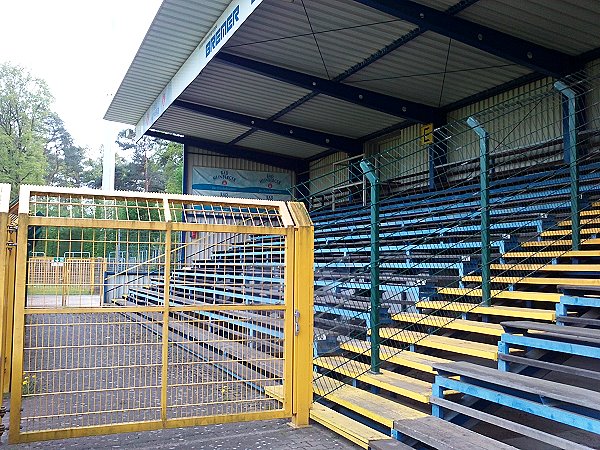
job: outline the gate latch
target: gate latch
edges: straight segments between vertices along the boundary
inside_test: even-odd
[[[300,322],[299,324],[300,316],[300,312],[297,310],[295,310],[294,313],[294,332],[297,337],[300,331]]]

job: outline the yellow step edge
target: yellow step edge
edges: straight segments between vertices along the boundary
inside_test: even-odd
[[[600,251],[596,250],[581,250],[575,251],[572,250],[568,251],[550,251],[534,252],[512,251],[505,253],[502,257],[509,258],[543,258],[576,257],[600,257]]]
[[[486,359],[497,361],[498,357],[497,345],[486,344],[459,339],[410,331],[404,331],[400,329],[388,328],[382,328],[380,331],[380,336],[385,339],[390,339],[399,342],[410,344],[414,344],[421,347],[425,347],[437,350],[444,351]]]
[[[390,439],[390,436],[373,429],[361,423],[318,403],[313,403],[310,413],[310,418],[336,433],[353,442],[360,447],[365,449],[369,449],[369,442],[376,440]]]
[[[600,224],[600,211],[593,210],[591,211],[584,211],[580,212],[580,222],[581,224],[588,223],[596,223]],[[566,219],[559,222],[558,226],[571,226],[571,219]],[[583,217],[588,217],[593,215],[593,219],[581,219]]]
[[[528,301],[540,301],[557,303],[560,302],[561,294],[553,293],[545,293],[497,290],[491,290],[492,300],[497,299],[504,299]],[[482,298],[482,289],[458,288],[440,288],[437,290],[438,294],[461,296],[477,297]]]
[[[551,321],[555,321],[555,310],[549,310],[500,306],[485,306],[466,303],[439,301],[422,301],[414,305],[418,308],[427,309],[435,309],[478,314],[502,316],[508,317],[523,318],[538,320]]]
[[[504,333],[503,328],[500,324],[486,323],[472,320],[456,319],[458,318],[436,316],[414,313],[397,313],[392,315],[392,319],[396,321],[408,323],[416,323],[428,326],[437,327],[444,329],[474,333],[499,337]]]
[[[550,230],[540,233],[540,236],[544,237],[553,236],[568,236],[572,233],[570,229],[565,229],[563,230]],[[580,228],[580,235],[591,234],[596,234],[600,233],[600,228],[593,227],[595,228]]]
[[[437,374],[436,370],[432,368],[432,364],[443,363],[448,363],[450,360],[423,354],[402,350],[387,346],[380,345],[380,354],[381,360],[393,364],[432,374]],[[353,339],[340,344],[341,349],[366,356],[370,356],[370,342]]]
[[[368,449],[370,441],[390,438],[388,435],[384,434],[327,407],[319,403],[315,402],[311,405],[310,416],[311,419],[331,430],[337,434],[344,437],[364,449]],[[283,401],[283,386],[271,386],[265,388],[265,393],[271,397],[281,402]]]
[[[525,248],[534,247],[541,247],[564,246],[572,246],[572,239],[559,239],[557,240],[553,240],[531,241],[525,242],[520,245]],[[590,238],[588,239],[582,239],[581,242],[582,245],[600,245],[600,238]]]
[[[313,382],[314,390],[316,395],[322,396],[326,399],[392,429],[395,420],[411,420],[425,417],[430,415],[416,409],[401,404],[361,389],[353,387],[331,378],[321,375],[316,375]]]
[[[383,369],[376,375],[369,373],[370,366],[366,364],[340,356],[331,356],[314,358],[313,363],[318,366],[338,373],[353,378],[357,380],[419,402],[429,404],[429,399],[431,395],[431,384],[423,381]]]
[[[550,264],[491,264],[490,267],[493,270],[503,270],[507,271],[511,270],[520,271],[549,271],[582,272],[600,272],[600,264]]]
[[[520,245],[525,248],[536,247],[540,247],[563,246],[572,246],[572,240],[568,239],[558,239],[556,240],[534,241],[529,241],[521,243]]]
[[[549,285],[566,285],[589,286],[600,286],[600,278],[596,279],[586,278],[554,278],[532,277],[520,277],[498,276],[491,278],[491,282],[495,283],[516,284],[526,284]],[[481,276],[466,276],[461,279],[467,282],[481,282]]]

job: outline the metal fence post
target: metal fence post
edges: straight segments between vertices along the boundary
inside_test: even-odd
[[[379,263],[379,181],[374,166],[369,162],[363,159],[360,163],[361,169],[369,181],[371,187],[370,214],[371,229],[370,236],[370,243],[371,247],[370,256],[370,279],[371,283],[370,298],[371,307],[370,310],[371,372],[380,374],[380,297],[379,286],[380,282]]]
[[[291,379],[286,379],[284,383],[292,383],[292,426],[301,427],[309,425],[310,409],[313,397],[313,388],[312,384],[313,370],[312,358],[313,354],[314,328],[314,229],[307,211],[302,203],[294,202],[289,202],[288,207],[294,219],[293,244],[290,249],[293,253],[293,288],[294,334],[293,339],[294,343],[293,372]]]
[[[469,117],[467,123],[479,137],[480,153],[480,192],[481,214],[481,246],[482,268],[482,304],[489,307],[491,303],[491,288],[490,284],[491,278],[490,263],[491,257],[489,195],[489,134],[474,117]]]
[[[6,344],[7,325],[8,326],[7,316],[9,297],[8,286],[9,258],[7,249],[9,232],[8,227],[9,216],[8,215],[10,192],[10,185],[6,184],[0,187],[0,394],[3,393],[6,375],[6,369],[8,366],[5,352]]]
[[[567,103],[567,107],[563,109],[563,116],[567,120],[563,120],[563,141],[565,152],[568,157],[570,180],[571,213],[572,235],[572,250],[579,250],[580,246],[580,228],[579,205],[579,184],[578,163],[577,140],[576,117],[576,95],[574,91],[561,81],[556,81],[554,86],[566,99]]]

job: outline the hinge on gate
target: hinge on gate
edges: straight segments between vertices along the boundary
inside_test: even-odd
[[[9,248],[13,248],[17,247],[17,246],[16,242],[9,241],[6,244],[8,249]]]
[[[294,332],[297,337],[300,331],[300,322],[299,324],[300,316],[300,312],[297,310],[295,310],[294,313]]]

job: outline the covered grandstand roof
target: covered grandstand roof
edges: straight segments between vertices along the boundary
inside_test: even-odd
[[[161,137],[163,132],[176,134],[175,139],[224,154],[257,157],[285,167],[338,150],[360,154],[363,142],[413,123],[443,124],[448,110],[543,76],[557,77],[582,68],[584,63],[600,55],[600,2],[593,0],[565,0],[557,3],[544,0],[417,0],[164,0],[104,118],[137,126],[137,132]],[[197,62],[205,57],[206,67]]]

